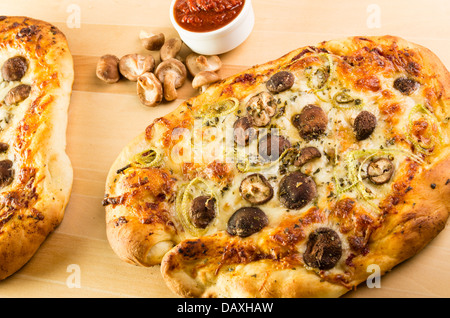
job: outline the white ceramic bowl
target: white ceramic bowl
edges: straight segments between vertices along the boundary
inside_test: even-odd
[[[170,18],[173,25],[183,42],[193,51],[199,54],[206,55],[218,55],[229,51],[235,48],[245,41],[250,34],[253,28],[255,19],[251,0],[245,0],[244,6],[238,16],[228,24],[221,28],[210,32],[195,32],[189,31],[183,28],[175,21],[174,12],[174,7],[176,0],[172,0],[170,8]]]

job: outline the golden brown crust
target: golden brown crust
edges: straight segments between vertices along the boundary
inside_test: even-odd
[[[45,22],[25,17],[0,17],[0,32],[2,39],[0,46],[0,57],[3,62],[10,57],[21,56],[27,60],[28,69],[21,81],[31,86],[30,96],[12,110],[13,121],[1,130],[0,137],[2,142],[9,144],[9,151],[2,156],[13,161],[14,179],[11,184],[1,189],[0,202],[0,279],[6,278],[22,267],[33,255],[44,240],[62,221],[65,207],[68,201],[72,184],[72,168],[65,151],[65,135],[67,123],[67,112],[73,80],[73,61],[64,35],[55,27]],[[6,107],[3,103],[2,108]]]
[[[193,128],[192,115],[212,100],[227,97],[234,97],[241,100],[257,92],[274,73],[285,70],[298,74],[308,66],[318,64],[322,53],[334,55],[335,59],[335,70],[348,88],[367,96],[376,96],[380,117],[393,128],[383,132],[385,140],[393,140],[396,146],[418,154],[403,161],[399,166],[389,192],[379,201],[379,211],[375,214],[362,201],[351,196],[336,197],[332,192],[337,190],[331,185],[325,187],[326,194],[300,215],[295,213],[277,214],[274,224],[246,238],[237,238],[226,233],[224,224],[219,225],[219,230],[197,238],[186,237],[174,211],[179,172],[191,179],[197,176],[195,166],[182,165],[185,169],[170,166],[174,179],[173,188],[165,194],[167,199],[163,210],[167,212],[165,222],[154,222],[147,229],[141,225],[126,229],[125,239],[115,234],[112,244],[120,256],[137,264],[152,265],[144,260],[153,244],[162,241],[168,243],[165,248],[175,245],[162,259],[161,272],[169,287],[176,293],[185,297],[338,297],[367,279],[369,265],[377,264],[383,274],[399,263],[416,254],[444,228],[450,209],[450,177],[448,173],[450,158],[449,133],[449,73],[436,56],[427,49],[397,37],[384,36],[380,37],[355,37],[325,42],[293,51],[276,60],[258,66],[214,84],[202,94],[185,102],[175,111],[149,126],[146,132],[124,150],[111,171],[119,169],[127,164],[131,156],[151,145],[156,145],[168,153],[176,143],[171,132],[178,127]],[[444,140],[425,155],[418,152],[408,139],[405,121],[400,122],[400,114],[405,111],[403,101],[388,89],[398,76],[406,76],[420,83],[422,87],[420,98],[422,102],[438,121]],[[338,232],[343,244],[343,254],[336,266],[330,270],[320,270],[308,267],[303,259],[308,235],[321,226],[329,227]],[[342,153],[353,150],[357,142],[350,129],[336,129]],[[116,181],[116,172],[110,172],[107,184],[107,194],[113,197],[131,189],[117,186],[124,183]],[[120,204],[108,204],[107,218],[129,215],[130,210]],[[146,238],[144,252],[136,252],[143,233],[154,230],[159,233],[149,245]],[[224,166],[220,180],[238,178],[232,168]],[[108,222],[108,232],[118,233]],[[162,228],[168,224],[174,224],[169,231]],[[213,178],[218,176],[217,171],[205,177]]]

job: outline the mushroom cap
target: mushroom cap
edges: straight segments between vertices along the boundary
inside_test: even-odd
[[[179,88],[183,85],[185,81],[187,76],[187,72],[186,68],[182,62],[173,58],[168,60],[161,62],[155,70],[155,74],[162,83],[164,83],[166,78],[167,74],[175,74],[176,76],[175,84],[175,88]]]
[[[16,57],[9,58],[3,65],[1,69],[1,73],[4,80],[7,81],[18,81],[22,79],[22,78],[25,74],[28,68],[28,64],[26,58],[25,58],[21,56],[14,56]]]
[[[102,56],[101,56],[97,64],[96,69],[96,74],[98,78],[107,83],[117,83],[120,79],[120,74],[118,65],[119,63],[119,59],[116,55],[107,54]]]
[[[159,104],[162,100],[163,96],[163,91],[162,84],[154,74],[150,72],[147,72],[137,78],[137,93],[140,100],[143,105],[148,106],[155,106]]]
[[[202,87],[216,82],[220,80],[220,76],[216,73],[212,71],[202,71],[195,76],[192,82],[192,87],[195,89],[204,88]]]
[[[215,72],[219,70],[222,66],[222,61],[217,55],[209,56],[200,55],[196,53],[190,53],[186,58],[186,65],[191,75],[195,77],[199,73],[203,71],[211,71]]]
[[[155,74],[158,78],[163,84],[164,88],[164,96],[167,101],[171,101],[177,98],[177,94],[176,89],[182,86],[186,79],[187,75],[187,71],[185,65],[177,59],[172,58],[165,61],[161,62],[155,70]]]
[[[155,60],[152,55],[145,56],[140,54],[128,54],[122,57],[119,62],[119,70],[122,75],[126,78],[131,81],[137,81],[138,77],[147,72],[153,72],[155,65]]]
[[[175,58],[180,51],[181,49],[182,43],[181,39],[177,38],[172,38],[168,40],[167,40],[162,47],[161,46],[160,53],[161,61],[165,61],[172,58]]]
[[[157,51],[161,49],[165,42],[165,37],[163,33],[156,34],[152,33],[149,33],[143,30],[140,33],[139,37],[141,41],[142,46],[146,49],[152,51]]]
[[[4,101],[5,105],[10,106],[10,105],[18,103],[26,99],[30,95],[31,89],[31,85],[21,84],[17,86],[8,91],[8,92],[5,97]]]

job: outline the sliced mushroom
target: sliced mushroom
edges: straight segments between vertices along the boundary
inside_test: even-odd
[[[183,63],[176,59],[171,58],[159,64],[156,69],[155,74],[160,81],[163,85],[164,91],[164,98],[168,101],[174,101],[177,97],[177,93],[176,89],[182,86],[186,80],[187,72],[186,68]]]
[[[240,146],[245,146],[249,144],[256,136],[256,131],[254,127],[253,129],[253,125],[250,117],[242,117],[235,121],[233,128],[234,128],[234,139],[236,143]]]
[[[210,85],[221,80],[220,76],[216,73],[212,71],[202,71],[195,76],[192,82],[192,87],[201,91],[199,92],[204,92],[207,88]]]
[[[2,142],[0,142],[0,153],[6,153],[4,152],[8,151],[9,147],[9,144]]]
[[[389,182],[392,176],[394,171],[394,167],[392,163],[389,159],[385,158],[379,158],[379,159],[372,161],[369,165],[367,169],[367,174],[371,182],[377,185],[380,185]]]
[[[138,77],[147,72],[153,72],[155,65],[155,60],[152,55],[145,56],[138,54],[127,54],[120,59],[119,64],[119,70],[122,75],[126,78],[131,81],[137,81]]]
[[[342,244],[339,236],[333,229],[322,227],[317,229],[308,236],[307,246],[303,256],[303,260],[308,266],[322,270],[328,270],[334,268],[342,256]]]
[[[419,83],[417,82],[413,79],[406,77],[400,77],[395,80],[393,85],[395,89],[396,89],[405,95],[409,95],[413,93],[419,87]]]
[[[115,83],[120,80],[119,63],[119,58],[113,55],[108,54],[101,56],[97,64],[96,70],[96,74],[98,78],[107,83]]]
[[[244,207],[237,210],[230,218],[227,225],[227,231],[230,235],[242,237],[247,237],[253,234],[258,232],[266,226],[268,225],[268,219],[266,214],[260,209],[256,207]]]
[[[214,197],[204,195],[197,197],[192,201],[191,206],[189,212],[189,216],[191,221],[194,226],[198,228],[205,229],[214,219],[216,215],[215,206],[216,201]]]
[[[23,101],[28,98],[29,95],[31,91],[31,85],[21,84],[9,90],[9,91],[5,97],[4,102],[7,106],[9,106]]]
[[[290,209],[301,209],[317,196],[317,191],[315,182],[312,178],[298,171],[296,171],[286,176],[280,181],[279,190],[279,199],[282,204],[286,207]]]
[[[13,168],[12,170],[13,162],[10,160],[6,159],[1,161],[0,162],[0,188],[2,188],[9,185],[13,180],[14,172]]]
[[[140,76],[137,81],[137,93],[140,100],[143,105],[152,107],[160,104],[162,100],[163,96],[163,88],[161,83],[157,77],[151,72],[147,72]]]
[[[264,160],[273,161],[277,160],[287,149],[291,147],[291,143],[289,141],[286,137],[277,135],[268,134],[262,138],[259,142],[258,148],[259,154]]]
[[[357,141],[358,140],[363,140],[368,138],[373,132],[377,124],[377,121],[376,116],[371,113],[367,111],[361,111],[357,116],[354,121],[354,129]]]
[[[300,167],[309,162],[313,160],[321,157],[321,153],[320,152],[317,148],[313,147],[305,147],[300,150],[294,162],[294,165]]]
[[[199,73],[205,71],[217,72],[222,66],[222,61],[217,55],[209,56],[200,55],[196,53],[190,53],[186,58],[186,65],[191,75],[195,77]]]
[[[180,51],[182,46],[182,43],[181,39],[177,38],[172,38],[168,40],[167,40],[161,48],[160,51],[160,55],[161,61],[164,61],[175,58]]]
[[[24,57],[20,56],[14,56],[16,57],[9,58],[3,65],[1,70],[2,76],[5,81],[18,81],[22,79],[22,78],[25,74],[28,68],[27,60]]]
[[[161,49],[165,42],[165,35],[162,33],[157,34],[151,33],[147,33],[146,31],[142,30],[139,36],[142,46],[146,49],[150,51],[157,51]]]
[[[241,182],[239,190],[242,197],[244,199],[250,203],[256,205],[264,204],[265,203],[272,199],[274,191],[272,187],[265,177],[260,174],[256,173],[248,176]]]
[[[294,116],[292,120],[293,124],[299,131],[301,137],[306,140],[316,139],[326,131],[327,126],[328,122],[328,118],[326,114],[321,107],[311,104],[309,104],[302,109],[301,113]]]
[[[277,109],[277,104],[275,100],[271,94],[267,92],[262,92],[249,99],[246,105],[247,110],[248,114],[252,119],[255,126],[262,127],[267,125],[270,123],[271,119],[275,114]]]
[[[291,73],[287,71],[280,71],[272,76],[268,81],[266,84],[267,89],[271,92],[274,93],[279,93],[289,89],[293,86],[295,79],[294,75]]]

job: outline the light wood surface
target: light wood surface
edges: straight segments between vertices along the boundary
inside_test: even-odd
[[[165,285],[160,275],[158,266],[150,268],[139,267],[122,262],[113,252],[106,239],[104,209],[101,204],[106,176],[110,166],[122,148],[156,118],[164,115],[177,107],[182,100],[193,96],[195,92],[188,81],[179,92],[179,100],[149,109],[141,105],[135,93],[135,84],[124,80],[114,85],[103,84],[95,76],[95,67],[98,57],[107,53],[115,54],[119,57],[128,53],[146,52],[140,45],[138,37],[140,30],[164,32],[167,37],[177,36],[169,21],[169,0],[71,0],[67,1],[49,0],[32,1],[20,0],[1,0],[0,15],[21,15],[46,20],[61,29],[66,34],[75,64],[75,80],[69,113],[67,136],[67,151],[74,167],[73,190],[63,223],[51,234],[32,259],[16,274],[0,283],[0,297],[175,297]],[[428,47],[438,55],[446,66],[450,67],[450,1],[424,1],[360,0],[349,1],[253,0],[256,22],[252,34],[240,47],[221,56],[224,66],[220,73],[224,77],[258,64],[277,58],[298,47],[315,44],[321,41],[353,35],[396,35]],[[450,297],[450,228],[448,227],[418,255],[397,267],[381,279],[381,288],[369,288],[363,285],[345,297]],[[77,25],[73,15],[78,9],[81,24]],[[79,271],[81,280],[75,281],[73,275]],[[184,47],[183,54],[189,51]]]

